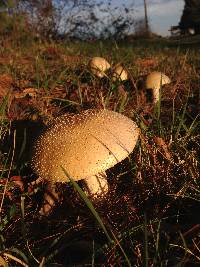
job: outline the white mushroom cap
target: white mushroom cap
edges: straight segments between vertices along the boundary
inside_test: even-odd
[[[110,64],[107,61],[107,60],[101,57],[93,57],[89,62],[89,68],[93,74],[101,78],[105,76],[105,72],[110,68]]]
[[[120,64],[118,64],[113,68],[112,75],[112,80],[114,81],[119,80],[123,81],[128,80],[128,73],[126,69]]]
[[[146,84],[145,82],[146,89],[152,89],[153,91],[153,99],[154,103],[158,101],[159,100],[160,90],[160,89],[163,85],[168,84],[171,82],[170,78],[163,73],[155,71],[149,74],[146,79]]]
[[[129,155],[135,147],[139,134],[139,130],[135,123],[130,119],[116,112],[104,110],[91,109],[75,115],[64,115],[55,119],[46,132],[42,134],[36,143],[32,163],[34,171],[42,178],[54,182],[68,182],[69,180],[63,172],[60,166],[64,167],[70,176],[75,180],[86,178],[103,172],[121,161]]]

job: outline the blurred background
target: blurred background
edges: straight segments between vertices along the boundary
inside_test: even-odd
[[[112,38],[119,39],[141,37],[170,37],[188,35],[196,35],[200,33],[200,0],[194,0],[107,0],[46,0],[42,1],[34,0],[0,0],[0,34],[4,34],[8,35],[14,32],[17,36],[20,32],[21,38],[24,32],[29,32],[29,34],[44,38],[62,39],[69,38],[74,38],[87,40],[104,39]]]

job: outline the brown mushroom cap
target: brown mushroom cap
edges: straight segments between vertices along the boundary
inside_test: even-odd
[[[89,67],[93,74],[101,78],[105,76],[105,72],[110,68],[110,64],[107,61],[107,60],[101,57],[93,57],[89,62]]]
[[[102,172],[113,166],[128,156],[134,148],[139,136],[139,130],[135,123],[130,119],[116,112],[104,110],[91,109],[75,115],[64,115],[55,119],[51,124],[46,132],[42,134],[36,143],[32,163],[33,169],[41,178],[55,182],[68,182],[68,179],[62,170],[60,166],[64,167],[71,177],[75,180],[82,179]]]
[[[161,85],[167,84],[171,82],[170,78],[163,73],[155,71],[151,73],[147,76],[146,81],[146,88],[149,89],[147,88],[155,89],[160,88]]]
[[[123,81],[128,80],[128,73],[126,69],[120,64],[117,64],[113,69],[112,73],[112,77],[113,81],[119,80]]]

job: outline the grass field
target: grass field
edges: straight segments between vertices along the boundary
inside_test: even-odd
[[[200,127],[199,113],[200,103],[200,61],[199,44],[181,44],[160,39],[156,40],[134,40],[121,42],[109,41],[86,42],[74,41],[67,41],[60,43],[28,39],[2,38],[0,40],[0,116],[1,120],[0,167],[1,175],[0,184],[1,204],[0,231],[0,266],[123,266],[196,267],[200,261],[200,215],[199,211],[200,191],[199,183]],[[109,190],[108,196],[92,202],[81,192],[82,183],[57,184],[57,190],[61,200],[53,208],[49,216],[40,216],[39,211],[43,202],[46,183],[34,184],[37,178],[30,166],[32,146],[43,127],[55,117],[65,113],[78,113],[88,108],[109,109],[122,113],[135,121],[141,130],[141,135],[135,148],[130,157],[107,171]],[[113,82],[108,73],[107,77],[100,79],[92,74],[87,66],[89,59],[94,56],[105,57],[112,65],[122,62],[129,74],[129,80],[124,82]],[[162,88],[161,101],[154,107],[147,101],[144,85],[145,76],[155,70],[160,71],[169,76],[172,82]]]

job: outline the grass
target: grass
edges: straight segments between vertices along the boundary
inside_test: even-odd
[[[194,46],[182,46],[163,40],[159,41],[109,42],[40,42],[29,39],[25,42],[8,39],[3,39],[0,54],[0,91],[1,103],[0,107],[1,161],[0,166],[1,174],[0,185],[1,203],[0,226],[0,265],[5,266],[156,266],[197,266],[199,261],[199,203],[200,199],[199,176],[199,149],[200,145],[199,130],[199,93],[200,89],[199,56],[198,49]],[[71,180],[72,184],[57,185],[62,200],[48,217],[39,217],[39,211],[42,204],[45,184],[36,185],[34,190],[29,184],[37,179],[30,167],[31,145],[41,127],[54,117],[66,112],[78,112],[89,108],[106,108],[120,112],[136,121],[141,129],[141,138],[130,157],[107,172],[110,191],[106,198],[92,203],[84,194],[79,185]],[[91,74],[87,66],[88,59],[93,56],[102,56],[114,64],[120,62],[124,64],[130,73],[130,81],[114,83],[108,78],[99,79]],[[162,98],[154,110],[148,105],[142,85],[145,75],[154,70],[162,71],[172,79],[172,83],[162,90]],[[5,74],[11,82],[5,83]]]

